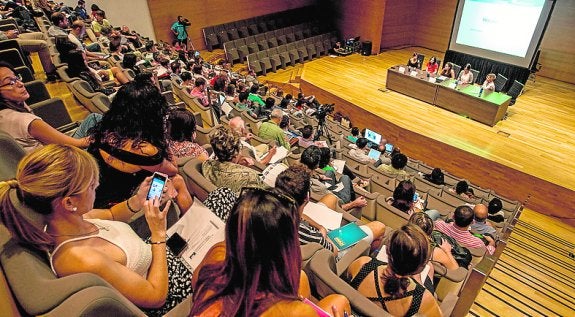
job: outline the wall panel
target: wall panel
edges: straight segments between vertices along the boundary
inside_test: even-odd
[[[418,0],[387,0],[386,3],[383,23],[381,44],[380,45],[381,48],[388,48],[413,45],[417,31],[414,25],[418,18]]]
[[[334,2],[335,10],[336,25],[340,32],[340,34],[346,38],[360,36],[362,41],[367,40],[372,41],[372,53],[378,53],[380,45],[382,33],[383,23],[386,7],[386,0],[343,0],[335,3]]]

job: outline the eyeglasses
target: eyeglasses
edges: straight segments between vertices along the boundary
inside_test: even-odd
[[[247,193],[255,193],[259,194],[270,195],[277,199],[281,202],[289,206],[290,207],[297,208],[297,205],[295,200],[291,197],[290,196],[279,193],[277,191],[273,191],[259,187],[243,187],[240,193],[240,197]]]
[[[22,82],[22,76],[19,74],[18,74],[14,77],[8,77],[4,80],[8,79],[9,80],[7,83],[0,85],[0,88],[8,86],[15,86],[17,82]]]

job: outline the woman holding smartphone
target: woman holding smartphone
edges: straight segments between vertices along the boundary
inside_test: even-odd
[[[146,200],[152,177],[146,178],[134,195],[108,209],[93,209],[96,189],[99,184],[99,172],[97,163],[91,155],[80,149],[67,145],[48,145],[25,156],[19,164],[15,179],[0,183],[0,219],[17,240],[40,251],[48,252],[52,269],[59,278],[83,272],[96,274],[109,283],[129,300],[146,311],[147,315],[162,315],[191,294],[191,276],[187,268],[166,249],[166,215],[170,202],[160,211],[160,199]],[[143,210],[151,233],[149,241],[145,243],[126,223],[133,215],[133,210]]]

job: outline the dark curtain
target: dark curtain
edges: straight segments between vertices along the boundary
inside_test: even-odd
[[[449,50],[445,54],[445,62],[451,62],[455,64],[460,65],[463,69],[467,63],[471,64],[471,68],[479,71],[479,78],[475,79],[475,83],[482,84],[485,79],[487,74],[491,73],[504,75],[508,80],[503,90],[503,91],[507,91],[511,86],[515,80],[524,84],[525,84],[529,77],[530,73],[529,68],[522,67],[500,62],[455,51]]]

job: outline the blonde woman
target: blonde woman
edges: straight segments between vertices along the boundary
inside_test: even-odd
[[[75,147],[66,145],[48,145],[25,156],[19,164],[15,179],[0,183],[0,219],[16,239],[36,249],[49,252],[50,263],[55,275],[63,277],[83,272],[94,273],[109,283],[128,299],[151,315],[162,315],[191,293],[191,274],[166,248],[166,215],[170,202],[160,211],[158,200],[145,201],[151,178],[147,178],[134,196],[108,209],[93,209],[96,189],[99,183],[99,172],[97,163],[91,155]],[[145,243],[125,222],[132,218],[133,212],[143,209],[151,234],[149,241]],[[15,206],[28,205],[37,216],[43,217],[45,226],[39,228],[28,222]]]

